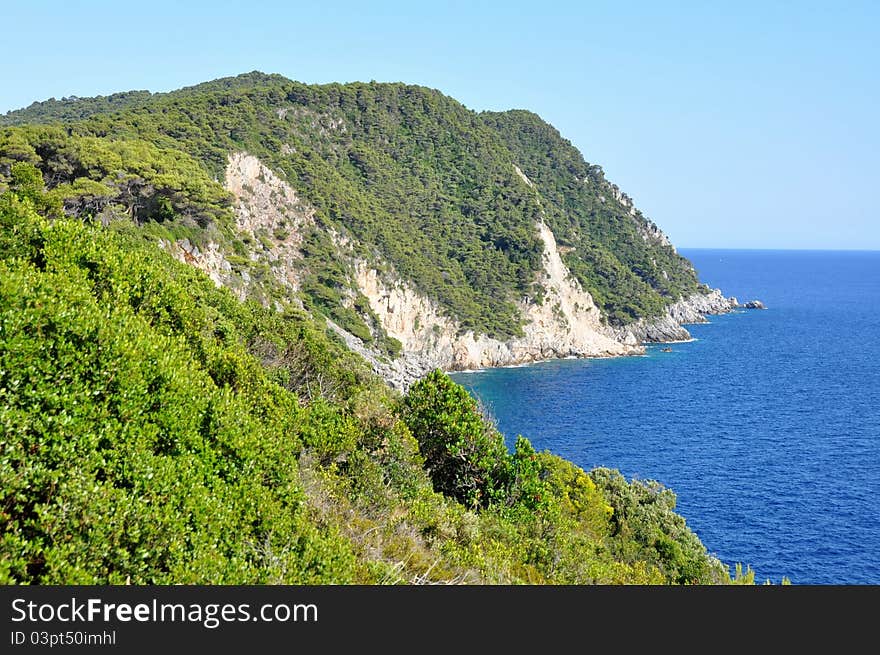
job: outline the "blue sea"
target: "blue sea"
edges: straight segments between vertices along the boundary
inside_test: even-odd
[[[742,300],[761,299],[768,310],[747,310],[710,318],[710,323],[689,326],[694,342],[672,344],[670,353],[653,344],[644,357],[557,361],[453,375],[488,406],[510,445],[517,434],[527,436],[539,450],[547,449],[589,469],[600,466],[619,469],[627,478],[656,479],[677,493],[677,508],[708,549],[733,569],[736,562],[753,567],[758,582],[780,582],[785,575],[795,584],[880,584],[880,252],[681,250],[694,264],[702,281]]]

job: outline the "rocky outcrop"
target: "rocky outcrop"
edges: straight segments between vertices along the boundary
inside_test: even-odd
[[[465,330],[431,299],[394,273],[387,263],[372,264],[356,256],[351,238],[334,232],[329,234],[339,253],[353,272],[352,287],[363,293],[386,335],[402,342],[402,356],[392,359],[328,319],[328,327],[342,338],[348,347],[369,361],[375,371],[396,388],[403,389],[432,369],[459,370],[512,365],[565,357],[609,357],[644,353],[645,342],[670,342],[691,340],[685,324],[705,322],[705,315],[729,312],[738,307],[763,307],[759,300],[740,305],[735,298],[725,298],[719,290],[694,294],[669,306],[663,316],[617,328],[607,328],[590,293],[584,289],[562,261],[554,234],[541,219],[534,226],[544,245],[541,271],[536,281],[543,291],[540,298],[523,298],[518,305],[523,319],[523,336],[502,340]],[[314,226],[315,209],[300,199],[295,191],[252,155],[241,153],[230,155],[226,172],[226,186],[234,198],[236,238],[246,245],[246,256],[235,255],[211,241],[200,248],[185,239],[161,244],[177,258],[205,271],[217,284],[227,286],[241,298],[267,298],[266,289],[258,286],[252,274],[256,270],[264,286],[267,276],[295,304],[305,267],[300,250],[304,230]],[[666,236],[647,221],[645,238],[664,240]],[[613,199],[631,207],[631,199],[617,192]],[[533,184],[517,166],[514,171],[529,187]]]
[[[226,286],[232,289],[242,300],[244,291],[241,284],[237,284],[241,279],[236,280],[233,268],[216,242],[208,242],[202,249],[193,244],[187,239],[182,239],[175,242],[159,239],[159,245],[180,261],[191,265],[204,271],[214,282],[218,286]]]
[[[737,305],[745,309],[758,309],[763,310],[767,309],[766,305],[762,301],[758,300],[753,300],[740,304]]]
[[[303,268],[300,249],[304,230],[314,223],[314,208],[301,200],[293,188],[281,179],[255,157],[244,153],[234,153],[229,156],[225,177],[227,190],[232,194],[236,237],[245,248],[246,255],[234,255],[227,243],[225,247],[215,241],[209,241],[200,248],[186,239],[170,242],[161,239],[159,244],[177,259],[205,271],[218,286],[226,286],[241,299],[252,297],[267,303],[269,296],[265,284],[254,279],[253,271],[265,271],[289,296],[296,305],[295,292],[299,289]]]
[[[599,310],[591,296],[570,273],[561,259],[553,232],[541,221],[535,226],[544,243],[543,268],[539,282],[544,289],[542,302],[528,300],[519,304],[524,318],[523,336],[503,341],[469,331],[462,331],[458,323],[446,316],[433,301],[421,294],[405,281],[380,274],[361,260],[356,265],[356,282],[389,335],[402,342],[406,372],[421,375],[435,367],[447,370],[460,370],[509,365],[565,357],[605,357],[641,353],[644,348],[634,340],[619,340],[603,327]]]
[[[736,299],[725,297],[719,289],[714,289],[707,293],[695,293],[668,306],[664,315],[658,318],[640,320],[625,326],[611,329],[611,333],[621,341],[635,341],[639,343],[658,342],[677,342],[688,341],[693,338],[683,325],[707,322],[706,315],[729,313],[739,306]]]
[[[315,208],[300,199],[292,187],[277,176],[254,156],[243,153],[236,153],[229,156],[226,172],[226,188],[233,194],[237,233],[249,246],[249,258],[253,261],[264,261],[279,284],[293,292],[299,289],[302,269],[300,248],[304,229],[314,223]]]
[[[531,188],[535,188],[533,183],[518,166],[514,163],[513,167],[516,174]]]
[[[422,377],[437,365],[433,358],[412,354],[394,359],[389,359],[379,353],[374,349],[366,346],[361,339],[347,331],[331,320],[327,319],[328,327],[342,339],[348,348],[362,357],[370,364],[374,371],[391,386],[400,390],[405,390],[415,381]]]

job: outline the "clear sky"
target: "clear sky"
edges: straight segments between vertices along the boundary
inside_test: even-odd
[[[531,109],[553,124],[630,196],[681,247],[829,248],[880,249],[880,224],[875,203],[880,181],[880,2],[652,2],[330,2],[198,2],[154,0],[143,2],[3,2],[4,64],[0,73],[0,113],[50,97],[103,95],[132,88],[162,91],[257,69],[306,82],[401,81],[438,88],[475,110]]]

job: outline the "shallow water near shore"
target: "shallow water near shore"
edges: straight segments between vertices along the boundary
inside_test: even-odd
[[[747,310],[710,318],[711,323],[689,326],[694,342],[650,345],[645,357],[551,361],[518,368],[491,369],[452,376],[487,404],[511,444],[517,433],[527,436],[538,449],[548,449],[588,469],[598,466],[618,468],[628,477],[657,479],[677,493],[678,509],[709,550],[732,567],[737,562],[753,566],[759,581],[779,582],[784,575],[796,584],[880,584],[880,366],[880,252],[681,250],[694,263],[703,281],[742,301],[758,298],[767,304],[768,310]]]

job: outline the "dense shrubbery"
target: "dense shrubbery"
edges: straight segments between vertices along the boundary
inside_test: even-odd
[[[675,511],[672,493],[600,470],[591,474],[518,438],[511,453],[464,389],[436,371],[400,398],[372,375],[365,363],[331,338],[306,312],[290,308],[280,313],[234,297],[196,269],[180,263],[124,226],[65,219],[56,188],[44,189],[47,162],[60,161],[34,150],[40,161],[7,161],[0,205],[0,557],[0,583],[389,583],[437,581],[479,583],[704,583],[730,580],[724,567],[712,559]],[[147,148],[150,162],[163,152]],[[213,201],[196,193],[198,203]]]
[[[298,426],[313,419],[291,395],[269,381],[258,364],[230,334],[208,308],[192,299],[210,290],[202,279],[176,280],[163,271],[164,261],[142,250],[124,251],[112,239],[69,222],[46,224],[8,194],[0,207],[4,246],[0,274],[0,310],[3,328],[0,346],[0,423],[4,435],[0,465],[1,579],[7,582],[94,583],[265,582],[275,580],[323,582],[352,580],[355,558],[344,542],[309,522],[294,456],[302,447]]]
[[[0,187],[17,162],[32,164],[38,168],[50,191],[47,198],[62,205],[66,213],[86,218],[102,218],[106,221],[118,216],[129,217],[140,224],[151,220],[160,222],[177,217],[193,226],[205,227],[215,222],[228,223],[231,219],[228,195],[221,185],[209,178],[204,168],[193,158],[177,150],[159,148],[145,141],[133,139],[112,140],[88,136],[72,136],[60,127],[27,127],[0,131]]]
[[[502,435],[483,419],[478,410],[476,402],[467,392],[439,370],[435,370],[412,387],[404,400],[403,418],[417,441],[436,490],[454,498],[469,507],[484,507],[499,499],[505,490],[509,475],[506,449]]]
[[[719,561],[706,557],[705,548],[693,532],[688,529],[683,518],[674,512],[676,499],[674,493],[655,481],[626,481],[618,471],[600,468],[590,472],[590,478],[599,488],[613,510],[611,514],[612,537],[621,537],[611,541],[616,556],[626,562],[645,561],[657,566],[668,580],[677,584],[693,584],[726,580],[727,572]]]

